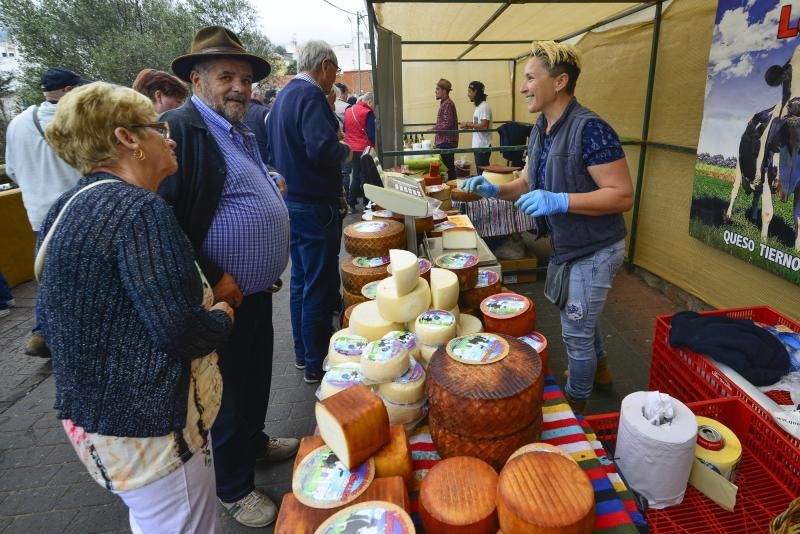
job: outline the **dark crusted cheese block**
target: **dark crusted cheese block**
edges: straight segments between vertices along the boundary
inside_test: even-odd
[[[303,505],[291,492],[284,495],[280,508],[274,531],[277,534],[313,534],[323,522],[347,506],[331,509],[318,509]],[[407,490],[402,478],[398,476],[384,478],[376,478],[366,491],[350,504],[379,500],[392,503],[401,507],[406,511],[410,511],[410,504]]]
[[[485,299],[480,303],[480,309],[483,316],[486,331],[517,337],[521,337],[535,329],[536,313],[534,304],[528,297],[510,292],[493,294]]]
[[[389,257],[388,256],[370,257],[353,257],[345,259],[341,264],[341,274],[343,287],[352,293],[356,294],[360,293],[362,287],[368,283],[376,280],[380,280],[388,276],[387,268],[389,263]]]
[[[390,249],[397,248],[404,249],[406,244],[404,224],[393,220],[384,219],[380,220],[364,221],[348,225],[343,232],[344,247],[353,256],[375,257],[388,255]]]
[[[419,495],[419,512],[426,532],[456,534],[495,534],[498,528],[498,522],[495,503],[498,477],[494,469],[485,462],[477,458],[461,456],[443,460],[430,469],[422,482]]]
[[[316,404],[315,413],[321,436],[325,442],[336,454],[339,459],[347,468],[352,470],[365,461],[389,442],[390,434],[388,414],[382,400],[365,386],[360,384],[335,394]]]
[[[406,485],[407,489],[411,490],[413,483],[413,470],[411,448],[404,425],[392,425],[390,429],[390,441],[373,456],[377,477],[383,477],[398,476],[402,477]]]
[[[484,439],[467,436],[440,427],[433,418],[428,420],[432,439],[438,453],[444,458],[448,458],[460,456],[469,456],[481,459],[499,471],[514,452],[524,445],[538,441],[542,431],[542,415],[540,410],[538,417],[529,425],[509,435],[499,438],[490,438]]]
[[[450,270],[458,277],[460,290],[463,291],[471,289],[476,285],[478,278],[478,265],[479,261],[478,257],[472,254],[461,252],[453,252],[438,256],[434,261],[435,267]]]
[[[509,435],[531,424],[541,413],[543,389],[543,374],[540,357],[532,348],[515,338],[494,334],[478,333],[454,339],[435,353],[427,368],[428,377],[427,388],[430,408],[429,420],[441,427],[471,438],[497,438]],[[484,365],[472,365],[456,361],[448,352],[465,351],[469,353],[482,353],[493,354],[503,351],[507,346],[507,356],[498,361]]]
[[[593,531],[595,513],[595,496],[590,480],[581,468],[574,462],[555,454],[544,452],[530,452],[512,459],[501,471],[498,484],[497,503],[500,526],[504,534],[525,534],[562,533],[587,534]]]
[[[501,292],[501,285],[500,276],[494,271],[479,269],[476,285],[471,289],[462,292],[460,298],[460,306],[464,309],[479,309],[482,301],[486,298],[490,296]]]

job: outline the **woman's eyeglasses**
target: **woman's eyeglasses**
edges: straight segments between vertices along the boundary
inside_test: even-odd
[[[168,122],[156,122],[154,123],[133,124],[128,126],[130,128],[152,128],[158,131],[159,134],[167,141],[170,137],[170,130]]]

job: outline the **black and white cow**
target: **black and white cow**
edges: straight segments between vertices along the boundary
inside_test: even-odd
[[[782,202],[786,202],[794,193],[793,214],[796,235],[795,250],[800,252],[800,154],[800,75],[796,84],[792,77],[793,65],[800,67],[800,46],[784,66],[776,65],[769,68],[765,74],[765,81],[769,86],[782,86],[781,100],[774,106],[754,114],[749,121],[740,141],[739,156],[732,193],[726,215],[730,220],[735,201],[742,186],[748,195],[753,194],[752,205],[755,214],[760,196],[762,206],[761,213],[761,240],[766,242],[769,225],[774,215],[772,194],[776,195]]]

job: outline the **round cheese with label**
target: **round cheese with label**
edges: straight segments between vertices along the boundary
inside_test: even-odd
[[[536,312],[532,301],[525,296],[509,292],[490,295],[481,302],[480,309],[484,319],[484,324],[487,331],[511,336],[520,337],[534,330],[536,322]]]
[[[361,383],[362,377],[359,363],[342,363],[329,368],[323,377],[320,387],[320,398],[324,399],[343,390]]]
[[[543,367],[545,370],[549,370],[549,355],[547,339],[541,333],[533,331],[519,338],[522,341],[526,343],[537,351],[542,361]]]
[[[483,326],[480,320],[476,317],[465,313],[460,315],[457,331],[457,336],[462,336],[474,334],[483,331]]]
[[[380,383],[391,381],[399,377],[408,371],[410,362],[409,357],[409,352],[401,341],[396,339],[381,339],[369,343],[363,350],[360,362],[363,376],[373,382]]]
[[[571,455],[557,446],[546,443],[537,442],[526,445],[518,449],[509,457],[508,461],[522,454],[533,452],[541,452],[557,454],[566,458],[573,462],[577,463]]]
[[[429,308],[431,296],[428,283],[423,278],[419,278],[415,287],[410,293],[403,295],[398,294],[394,279],[390,277],[381,281],[378,286],[376,300],[379,314],[386,320],[401,323],[406,323],[412,321],[421,313]]]
[[[345,363],[360,363],[361,354],[368,341],[366,338],[354,334],[348,327],[335,333],[331,338],[329,345],[328,357],[330,366],[334,366]]]
[[[390,424],[395,425],[411,425],[420,421],[423,415],[424,402],[419,402],[411,404],[400,404],[394,403],[384,398],[380,395],[388,413]]]
[[[453,252],[438,256],[434,261],[435,267],[442,268],[452,271],[456,275],[459,281],[459,288],[463,291],[473,288],[477,282],[478,276],[478,265],[479,261],[478,257],[472,254],[461,252]]]
[[[303,504],[310,507],[326,509],[340,507],[354,500],[368,488],[374,477],[374,463],[371,458],[351,471],[341,462],[329,447],[323,446],[308,454],[301,462],[295,471],[292,482],[292,491],[295,497]]]
[[[364,285],[361,290],[361,294],[368,300],[375,300],[377,293],[377,288],[380,281],[373,281]]]
[[[347,226],[343,232],[343,243],[346,250],[353,256],[361,256],[372,257],[389,255],[389,249],[404,249],[406,244],[404,225],[397,221],[386,219],[358,222]]]
[[[398,330],[390,332],[383,336],[382,339],[395,339],[400,340],[409,352],[409,355],[413,358],[419,358],[420,353],[420,349],[417,342],[417,338],[415,334],[409,331]]]
[[[383,501],[368,501],[355,504],[335,513],[317,528],[314,534],[338,534],[362,532],[372,534],[414,534],[416,530],[410,517],[404,509],[394,504]]]
[[[417,361],[412,358],[410,369],[404,374],[391,382],[387,382],[379,385],[377,391],[384,399],[397,404],[410,404],[418,402],[424,397],[425,387],[425,379],[426,375],[422,365]]]
[[[354,334],[362,336],[371,341],[379,339],[389,332],[403,329],[402,322],[394,322],[384,319],[379,312],[378,306],[376,301],[367,301],[356,306],[353,310],[349,320],[348,327]]]
[[[422,313],[416,319],[414,329],[418,339],[423,344],[437,346],[444,345],[456,336],[457,321],[453,314],[448,311],[437,309],[433,309]]]
[[[357,257],[345,259],[341,264],[340,268],[343,287],[351,293],[356,294],[360,293],[362,287],[367,283],[387,277],[387,270],[390,259],[387,254],[386,256],[370,257]]]
[[[481,269],[479,269],[477,282],[474,288],[463,292],[460,299],[462,306],[472,309],[478,309],[482,301],[486,298],[502,291],[502,287],[499,275],[493,271]]]

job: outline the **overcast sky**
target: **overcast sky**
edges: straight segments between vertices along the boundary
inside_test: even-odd
[[[254,0],[253,3],[258,9],[263,29],[272,42],[290,48],[293,40],[297,40],[298,44],[313,39],[322,39],[333,45],[348,43],[355,38],[356,18],[341,11],[321,0]],[[364,0],[329,0],[346,11],[366,13],[366,9]],[[362,26],[362,33],[367,34],[366,26]],[[362,24],[366,24],[366,20],[362,20]],[[353,21],[348,21],[348,17]]]

